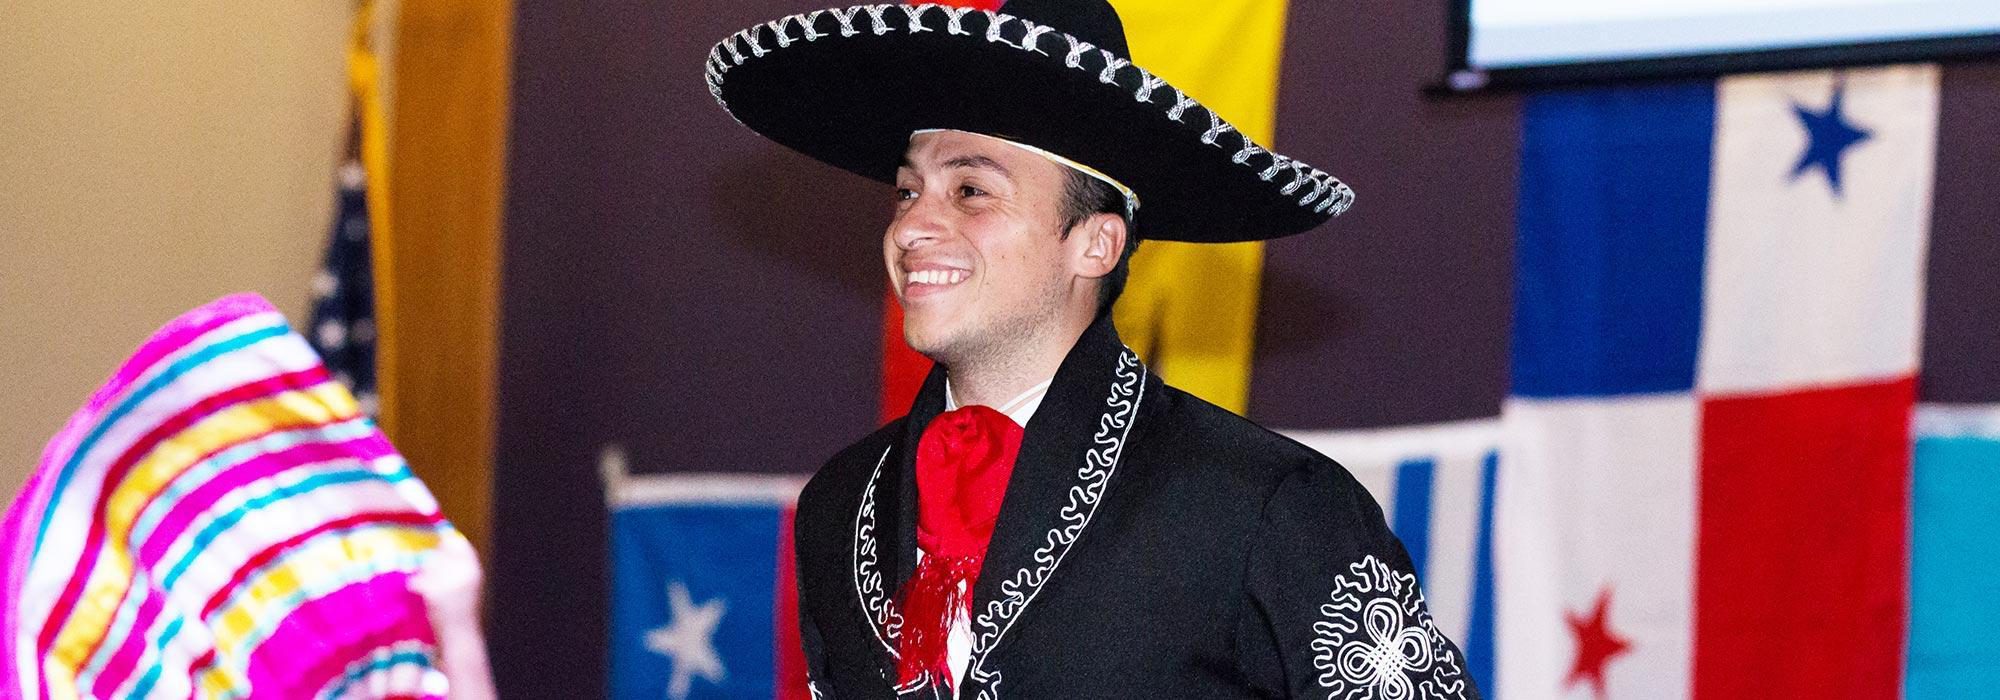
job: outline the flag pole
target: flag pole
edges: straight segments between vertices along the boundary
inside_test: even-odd
[[[368,184],[366,195],[370,236],[370,259],[373,275],[376,336],[376,392],[379,399],[377,422],[391,439],[398,437],[395,420],[397,400],[395,287],[391,253],[394,247],[390,228],[389,165],[386,121],[380,87],[381,67],[371,42],[375,5],[374,0],[361,0],[356,5],[347,54],[349,87],[359,124],[361,160]]]

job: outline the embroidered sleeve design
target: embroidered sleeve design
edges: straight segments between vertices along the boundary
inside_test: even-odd
[[[979,687],[978,700],[997,699],[1002,678],[999,670],[985,667],[985,660],[1023,610],[1034,599],[1090,521],[1118,464],[1144,391],[1144,379],[1148,370],[1128,347],[1119,357],[1116,374],[1092,443],[1097,446],[1084,454],[1082,467],[1076,472],[1079,483],[1069,489],[1067,502],[1058,514],[1061,524],[1044,535],[1044,544],[1033,552],[1034,567],[1017,570],[1001,584],[1001,596],[973,619],[976,634],[969,672]]]
[[[1466,686],[1465,676],[1453,648],[1436,628],[1413,575],[1396,571],[1372,554],[1350,565],[1348,574],[1338,575],[1329,601],[1319,607],[1323,619],[1314,623],[1313,666],[1319,671],[1318,684],[1327,691],[1327,700],[1409,700],[1462,697]]]
[[[1082,60],[1091,45],[1065,33],[993,11],[966,12],[963,8],[924,4],[916,5],[878,4],[794,15],[739,31],[711,48],[704,66],[705,83],[712,96],[727,111],[722,88],[729,70],[799,43],[883,35],[896,30],[889,22],[900,17],[907,33],[943,31],[947,34],[1011,46],[1061,62],[1069,69],[1099,72],[1099,81],[1110,89],[1130,90],[1136,101],[1159,107],[1162,116],[1179,123],[1191,105],[1208,112],[1211,126],[1201,139],[1203,144],[1231,150],[1233,163],[1260,170],[1259,178],[1278,187],[1282,195],[1294,195],[1307,186],[1311,189],[1297,203],[1317,213],[1343,214],[1356,198],[1351,188],[1326,172],[1263,149],[1208,108],[1175,91],[1172,101],[1157,89],[1167,86],[1165,82],[1107,51],[1099,50],[1099,67],[1086,67]],[[1041,49],[1043,35],[1061,36],[1069,49],[1061,58]],[[968,31],[960,25],[967,16],[985,19],[985,32]],[[864,12],[869,26],[857,27],[856,14]],[[797,28],[797,36],[785,33],[788,24]],[[1268,162],[1252,160],[1254,155],[1267,156]],[[901,9],[900,15],[886,14],[892,9]],[[1225,133],[1233,138],[1219,141]],[[933,7],[940,13],[926,13]],[[775,45],[763,46],[764,39]]]

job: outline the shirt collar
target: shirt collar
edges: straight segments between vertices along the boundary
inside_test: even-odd
[[[1047,394],[1054,377],[1050,377],[1024,391],[1008,401],[994,408],[1024,428]],[[955,398],[948,376],[945,381],[945,411],[956,410],[959,406]]]

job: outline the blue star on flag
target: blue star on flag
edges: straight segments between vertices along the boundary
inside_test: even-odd
[[[1808,143],[1791,173],[1793,181],[1815,167],[1824,173],[1835,196],[1841,195],[1841,159],[1847,149],[1870,137],[1870,132],[1855,125],[1844,114],[1844,84],[1836,83],[1830,103],[1824,111],[1815,111],[1794,102],[1794,110],[1807,133]]]

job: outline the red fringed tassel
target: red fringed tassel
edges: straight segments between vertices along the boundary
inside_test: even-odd
[[[947,690],[956,682],[949,672],[948,638],[953,621],[970,613],[971,594],[997,520],[999,508],[1023,435],[1022,427],[992,408],[975,404],[940,415],[926,427],[917,447],[916,464],[918,507],[917,544],[925,556],[899,593],[902,616],[898,655],[898,685],[906,686],[928,678]]]
[[[921,562],[903,589],[900,603],[903,619],[899,643],[898,684],[905,686],[926,676],[938,680],[941,686],[949,689],[955,681],[950,673],[948,659],[948,640],[953,619],[970,613],[971,596],[981,563],[979,557],[943,557],[929,556]]]

